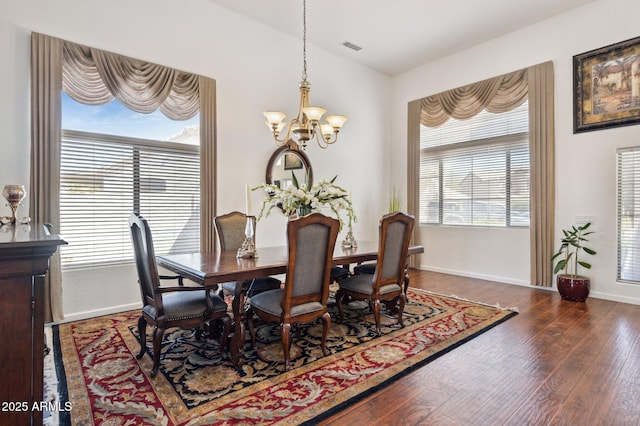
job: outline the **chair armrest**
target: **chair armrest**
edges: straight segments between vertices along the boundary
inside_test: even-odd
[[[187,286],[181,286],[177,287],[173,286],[174,287],[160,287],[156,288],[156,292],[163,293],[175,292],[184,291],[194,291],[211,290],[215,290],[211,288],[209,289],[201,286],[193,286],[195,287]]]
[[[164,278],[165,280],[172,279],[177,279],[178,281],[179,286],[183,286],[185,284],[183,283],[184,277],[177,275],[173,276],[175,275],[169,276],[171,275],[159,275],[159,279],[163,280]]]

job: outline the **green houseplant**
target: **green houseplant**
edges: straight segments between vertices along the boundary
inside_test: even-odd
[[[590,278],[578,274],[579,267],[586,269],[591,269],[591,264],[581,259],[580,256],[583,252],[589,255],[595,255],[596,251],[584,245],[589,241],[586,237],[594,233],[590,228],[592,223],[588,222],[580,226],[573,226],[568,230],[562,230],[563,236],[559,250],[552,256],[552,261],[556,261],[553,274],[557,274],[557,284],[558,290],[562,298],[568,300],[582,302],[587,299],[590,289]]]

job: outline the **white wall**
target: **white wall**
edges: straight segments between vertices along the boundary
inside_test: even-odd
[[[617,148],[640,145],[640,125],[573,135],[573,101],[572,56],[638,36],[638,17],[640,13],[640,3],[635,0],[598,0],[585,6],[411,71],[393,79],[393,106],[392,139],[396,145],[392,151],[392,180],[401,186],[406,177],[406,163],[407,105],[409,101],[550,60],[554,63],[555,81],[556,186],[556,234],[559,242],[562,229],[574,225],[578,216],[594,216],[592,246],[598,253],[591,261],[594,266],[588,273],[592,280],[591,296],[640,304],[640,286],[616,282],[616,183],[615,157]],[[514,234],[488,229],[468,232],[445,227],[421,226],[421,237],[426,249],[422,259],[422,268],[453,272],[464,275],[498,278],[506,282],[529,283],[528,235],[519,231]]]
[[[267,161],[276,148],[265,126],[262,111],[276,109],[295,114],[298,104],[298,86],[302,70],[302,41],[233,13],[206,0],[179,2],[172,0],[117,0],[106,2],[83,0],[24,0],[4,4],[0,24],[0,54],[4,59],[0,74],[0,184],[21,183],[28,185],[30,140],[29,121],[29,82],[30,32],[34,31],[98,48],[208,76],[217,80],[218,213],[245,209],[245,184],[258,185],[264,181]],[[351,190],[359,220],[354,229],[356,239],[376,239],[378,218],[386,209],[389,165],[384,152],[389,127],[388,116],[390,78],[322,50],[310,44],[308,48],[308,68],[312,103],[325,106],[329,111],[350,116],[337,143],[325,151],[311,145],[307,150],[313,166],[316,179],[338,177],[337,182]],[[109,269],[88,274],[85,270],[67,273],[63,276],[64,311],[67,318],[95,315],[137,303],[139,299],[135,275],[132,268],[121,270]],[[284,244],[285,219],[281,215],[274,214],[258,224],[258,247]],[[257,207],[263,194],[254,193],[253,205]],[[362,179],[362,163],[368,166],[367,179]]]

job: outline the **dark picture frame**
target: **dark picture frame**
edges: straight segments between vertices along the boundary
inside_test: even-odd
[[[301,158],[297,155],[293,153],[287,153],[286,155],[285,153],[284,164],[284,168],[285,170],[289,170],[302,169],[303,167],[303,163]]]
[[[574,133],[631,125],[640,123],[640,37],[638,37],[573,56],[574,104]]]

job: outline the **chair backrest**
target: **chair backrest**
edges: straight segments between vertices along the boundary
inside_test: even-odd
[[[380,221],[379,232],[379,245],[377,265],[374,276],[374,286],[378,289],[382,286],[387,284],[396,283],[402,287],[405,271],[408,249],[415,221],[414,216],[399,212],[384,215]]]
[[[129,216],[129,222],[134,250],[135,258],[139,281],[143,305],[154,304],[155,290],[160,284],[151,232],[147,222],[139,213],[135,212]]]
[[[288,251],[288,261],[284,295],[282,303],[284,312],[291,312],[291,308],[308,302],[319,302],[326,306],[329,294],[330,276],[334,249],[339,229],[339,220],[318,213],[314,213],[303,217],[290,220],[287,227]]]
[[[218,242],[220,250],[237,250],[241,248],[245,238],[245,229],[247,220],[247,216],[243,213],[236,211],[224,215],[216,216],[214,220]],[[255,239],[256,220],[255,216],[249,216],[253,222],[254,234]]]

